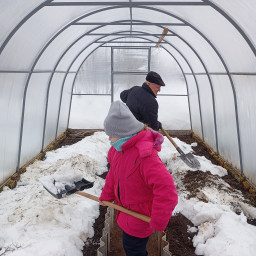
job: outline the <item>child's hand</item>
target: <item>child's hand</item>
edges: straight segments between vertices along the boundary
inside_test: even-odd
[[[104,204],[103,201],[99,201],[100,205],[104,206],[108,206]]]

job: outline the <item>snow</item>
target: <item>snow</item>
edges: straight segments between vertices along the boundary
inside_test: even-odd
[[[57,192],[63,189],[63,184],[67,183],[71,184],[83,178],[94,183],[93,188],[85,189],[87,193],[99,196],[104,185],[104,180],[98,176],[107,171],[107,153],[110,146],[108,138],[104,132],[98,132],[93,135],[85,138],[76,144],[58,149],[47,153],[44,161],[37,161],[27,167],[27,171],[23,174],[15,189],[4,188],[0,196],[1,205],[0,210],[0,255],[25,256],[35,255],[42,256],[82,256],[83,245],[86,240],[94,235],[93,225],[99,214],[99,203],[76,194],[70,195],[58,200],[44,189],[43,184],[51,188],[53,192],[56,187],[52,186],[54,179],[58,187]],[[190,220],[196,227],[188,227],[188,232],[198,232],[193,239],[196,254],[210,256],[220,255],[225,256],[236,256],[241,255],[254,256],[256,252],[256,227],[248,224],[246,218],[256,216],[256,209],[243,201],[243,197],[240,191],[229,190],[229,185],[220,179],[215,180],[216,187],[212,185],[204,187],[196,198],[187,199],[187,192],[181,180],[188,170],[194,171],[179,158],[179,154],[166,137],[159,156],[173,175],[179,193],[179,202],[173,214],[180,212]],[[201,165],[200,171],[204,172],[208,171],[220,177],[228,173],[222,167],[214,165],[204,157],[196,156]],[[189,145],[175,138],[173,139],[185,153],[193,152],[193,148],[196,144]],[[234,213],[239,207],[241,214]],[[217,185],[221,185],[223,189],[219,190]]]

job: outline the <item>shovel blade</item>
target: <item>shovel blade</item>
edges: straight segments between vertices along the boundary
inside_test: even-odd
[[[94,183],[95,182],[91,182],[83,178],[83,179],[77,182],[75,182],[76,191],[81,190],[88,189],[92,187],[93,187]]]
[[[65,185],[65,189],[59,192],[55,193],[51,190],[45,186],[44,187],[51,195],[58,199],[60,199],[68,195],[74,194],[77,190],[78,191],[91,188],[94,184],[94,182],[91,182],[83,178],[82,180],[76,182],[75,181],[73,186]],[[54,180],[54,182],[53,185],[55,182]]]
[[[183,161],[184,162],[190,167],[194,169],[196,169],[200,168],[200,163],[195,157],[192,153],[189,153],[185,154],[181,154],[180,157]]]

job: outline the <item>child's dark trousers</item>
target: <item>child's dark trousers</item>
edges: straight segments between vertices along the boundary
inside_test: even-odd
[[[147,256],[148,254],[146,248],[147,243],[149,239],[149,237],[144,238],[140,238],[132,236],[128,234],[123,231],[122,242],[123,240],[123,245],[126,255],[127,256]]]

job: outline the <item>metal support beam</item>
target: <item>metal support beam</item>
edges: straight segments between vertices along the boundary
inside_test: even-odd
[[[114,94],[113,89],[114,85],[113,87],[114,81],[114,79],[113,81],[114,77],[113,71],[114,69],[113,64],[113,60],[114,56],[113,58],[114,53],[113,52],[113,48],[111,48],[111,104],[113,101],[113,97],[114,99],[113,92]]]
[[[132,33],[110,33],[112,34],[108,33],[93,33],[85,35],[87,36],[114,36],[118,35],[119,36],[128,36],[126,37],[131,36],[129,37],[138,36],[162,36],[162,34],[154,34],[146,33],[144,34],[140,33],[136,33],[130,32]],[[170,33],[171,34],[166,34],[165,37],[171,36],[175,36],[174,34]]]
[[[136,72],[126,71],[127,72],[123,71],[113,71],[113,74],[116,75],[123,75],[124,74],[135,75],[142,74],[140,75],[145,75],[149,72],[144,71],[146,72],[138,72],[140,71]],[[132,49],[134,48],[130,48],[128,49]],[[142,49],[144,48],[139,48]]]
[[[125,21],[123,22],[118,21],[114,22],[78,22],[73,24],[76,25],[85,25],[89,26],[93,25],[98,26],[115,25],[119,25],[118,26],[122,25],[126,25],[130,26],[132,24],[133,26],[139,25],[139,26],[143,25],[143,26],[147,25],[148,26],[183,26],[188,26],[187,24],[183,23],[165,23],[167,22],[163,23],[159,22],[160,23],[152,22],[153,23],[145,22],[132,22],[132,23],[129,21],[130,22]]]
[[[0,73],[13,73],[17,74],[21,73],[26,74],[30,73],[30,71],[25,71],[19,70],[21,71],[16,70],[18,71],[12,70],[0,70]],[[33,73],[43,73],[47,74],[48,73],[52,73],[52,71],[48,70],[34,70]],[[66,73],[66,71],[56,71],[56,73]],[[68,73],[76,73],[72,71],[71,71]]]
[[[155,47],[157,46],[130,46],[124,47],[126,46],[119,46],[107,45],[109,46],[105,45],[101,45],[100,47],[101,47],[105,48],[103,47],[109,48],[107,47],[122,48],[128,48],[137,49],[141,49],[143,47],[144,48]],[[111,44],[111,42],[108,43]]]
[[[148,55],[148,73],[150,71],[151,67],[151,48],[149,48]]]
[[[161,48],[163,48],[172,56],[179,66],[183,74],[185,81],[187,89],[187,93],[188,91],[188,86],[186,77],[184,74],[184,72],[181,66],[177,60],[168,50],[163,47]],[[189,109],[190,123],[192,129],[192,123],[191,114],[190,105],[189,94],[187,95],[188,99],[188,105]],[[141,72],[124,72],[126,73],[133,74],[135,75],[139,73],[140,74],[144,73],[145,74],[147,73]],[[111,70],[111,77],[112,77],[114,73],[116,74],[119,73],[119,74],[123,72],[113,72]],[[113,54],[113,49],[117,47],[111,47],[111,59]],[[181,53],[178,51],[187,63],[190,67],[190,65]],[[75,77],[73,83],[72,90],[73,92],[73,87],[75,82],[76,76]],[[70,100],[69,116],[70,118],[70,114],[71,102]],[[201,109],[199,106],[200,112],[200,120],[201,118]],[[78,69],[79,71],[83,63],[82,62],[80,66]],[[111,89],[113,85],[113,83],[112,82],[111,84]],[[203,134],[203,129],[201,126],[202,130],[202,136]],[[184,95],[178,95],[181,96],[186,96]],[[76,59],[80,54],[75,58]],[[83,49],[85,50],[87,47]],[[197,85],[197,81],[196,81],[196,85]],[[200,103],[200,99],[199,97],[199,101]],[[193,72],[192,68],[191,71]],[[194,75],[195,79],[196,80],[196,78]],[[131,47],[132,49],[134,48],[132,47]],[[145,49],[145,47],[142,48]],[[137,49],[142,49],[140,48],[139,48]],[[74,59],[73,63],[75,61]],[[171,46],[173,47],[172,44]],[[95,49],[96,50],[98,47]],[[87,58],[84,60],[85,61]],[[112,65],[112,60],[111,63]],[[71,63],[71,65],[70,68],[72,65]],[[112,79],[110,80],[112,81]],[[149,50],[150,52],[150,49]],[[69,118],[68,119],[69,121]]]
[[[256,74],[256,73],[252,72],[251,73],[249,72],[210,72],[207,74],[212,75],[231,75],[246,76],[255,76]],[[205,73],[195,73],[195,75],[205,75]],[[190,73],[184,73],[187,75],[193,75]]]
[[[3,43],[1,44],[0,49],[0,55],[15,33],[19,30],[21,26],[35,14],[40,11],[43,7],[47,6],[49,3],[53,1],[54,0],[47,0],[42,3],[29,13],[17,24],[9,34]]]
[[[222,9],[219,7],[214,3],[208,0],[202,0],[203,2],[203,3],[207,4],[214,9],[219,13],[226,19],[236,28],[247,43],[251,49],[255,56],[256,56],[256,48],[253,42],[247,35],[243,29],[239,25],[235,20]]]
[[[139,2],[120,2],[116,1],[100,2],[94,1],[96,2],[86,2],[88,1],[82,2],[76,2],[71,1],[69,2],[54,2],[46,5],[49,6],[116,6],[127,7],[146,6],[146,5],[153,6],[160,6],[158,5],[167,6],[173,5],[180,6],[203,6],[208,5],[208,3],[199,1],[195,1],[193,2],[189,1],[185,1],[181,2],[181,1],[168,2],[158,1],[153,2],[147,1],[143,2],[137,1]]]
[[[169,5],[173,4],[186,5],[198,5],[208,5],[209,1],[203,1],[205,2],[171,2],[173,3],[165,2],[131,2],[127,3],[121,2],[73,2],[62,2],[63,5],[93,5],[97,4],[103,6],[101,5],[106,5],[111,6],[112,3],[112,8],[115,8],[126,7],[125,4],[129,7],[131,7],[131,5],[135,7],[149,9],[154,9],[152,6],[152,8],[149,6],[158,5]],[[228,70],[222,57],[218,53],[216,49],[214,47],[214,49],[220,58],[226,69],[227,70]],[[48,6],[61,5],[61,2],[55,2],[51,4],[46,5]],[[239,125],[238,121],[237,122],[237,127],[238,135],[239,137]],[[193,28],[196,32],[200,32],[196,29],[191,25],[190,25],[192,30]],[[251,46],[251,48],[255,49],[256,48],[249,44],[250,40],[246,42]],[[211,44],[208,39],[207,41],[211,47],[213,47],[212,42]],[[40,56],[42,52],[41,52],[35,62],[37,62],[37,61]],[[206,37],[200,33],[199,34],[203,36],[204,40]],[[31,70],[31,74],[33,69],[35,65],[34,64]],[[231,77],[230,78],[233,87],[233,83]],[[240,30],[239,29],[239,33],[243,35]],[[219,11],[223,16],[223,13],[218,10],[216,11]],[[235,105],[237,104],[236,101],[236,97],[235,100]],[[242,166],[242,161],[241,164],[241,169],[243,169]],[[30,78],[30,74],[29,76],[28,80],[28,82]],[[29,83],[26,83],[26,88],[28,84]],[[164,12],[159,10],[158,10],[160,12]],[[228,71],[226,72],[230,75]],[[238,120],[238,117],[239,116],[237,116],[237,121]],[[239,149],[240,147],[240,142],[239,144]],[[210,74],[207,71],[208,75]],[[237,110],[236,109],[236,114],[237,114]],[[149,5],[148,7],[145,5]],[[121,25],[125,25],[127,24],[123,24]],[[240,153],[240,157],[241,159],[241,155]],[[21,133],[22,135],[22,130]]]
[[[103,44],[107,43],[111,44],[116,43],[127,43],[132,44],[137,43],[150,44],[154,44],[155,46],[155,42],[148,42],[144,41],[146,42],[140,41],[115,41],[111,42],[107,41],[99,41],[96,43],[103,43]],[[168,42],[163,42],[160,44],[165,44]]]
[[[130,32],[131,34],[133,29],[132,25],[133,21],[132,10],[133,9],[131,5],[129,8],[130,14]],[[129,0],[130,5],[132,1],[133,0]]]
[[[82,96],[80,95],[85,96],[111,96],[111,94],[91,94],[79,93],[81,94],[77,93],[72,93],[72,95]]]

